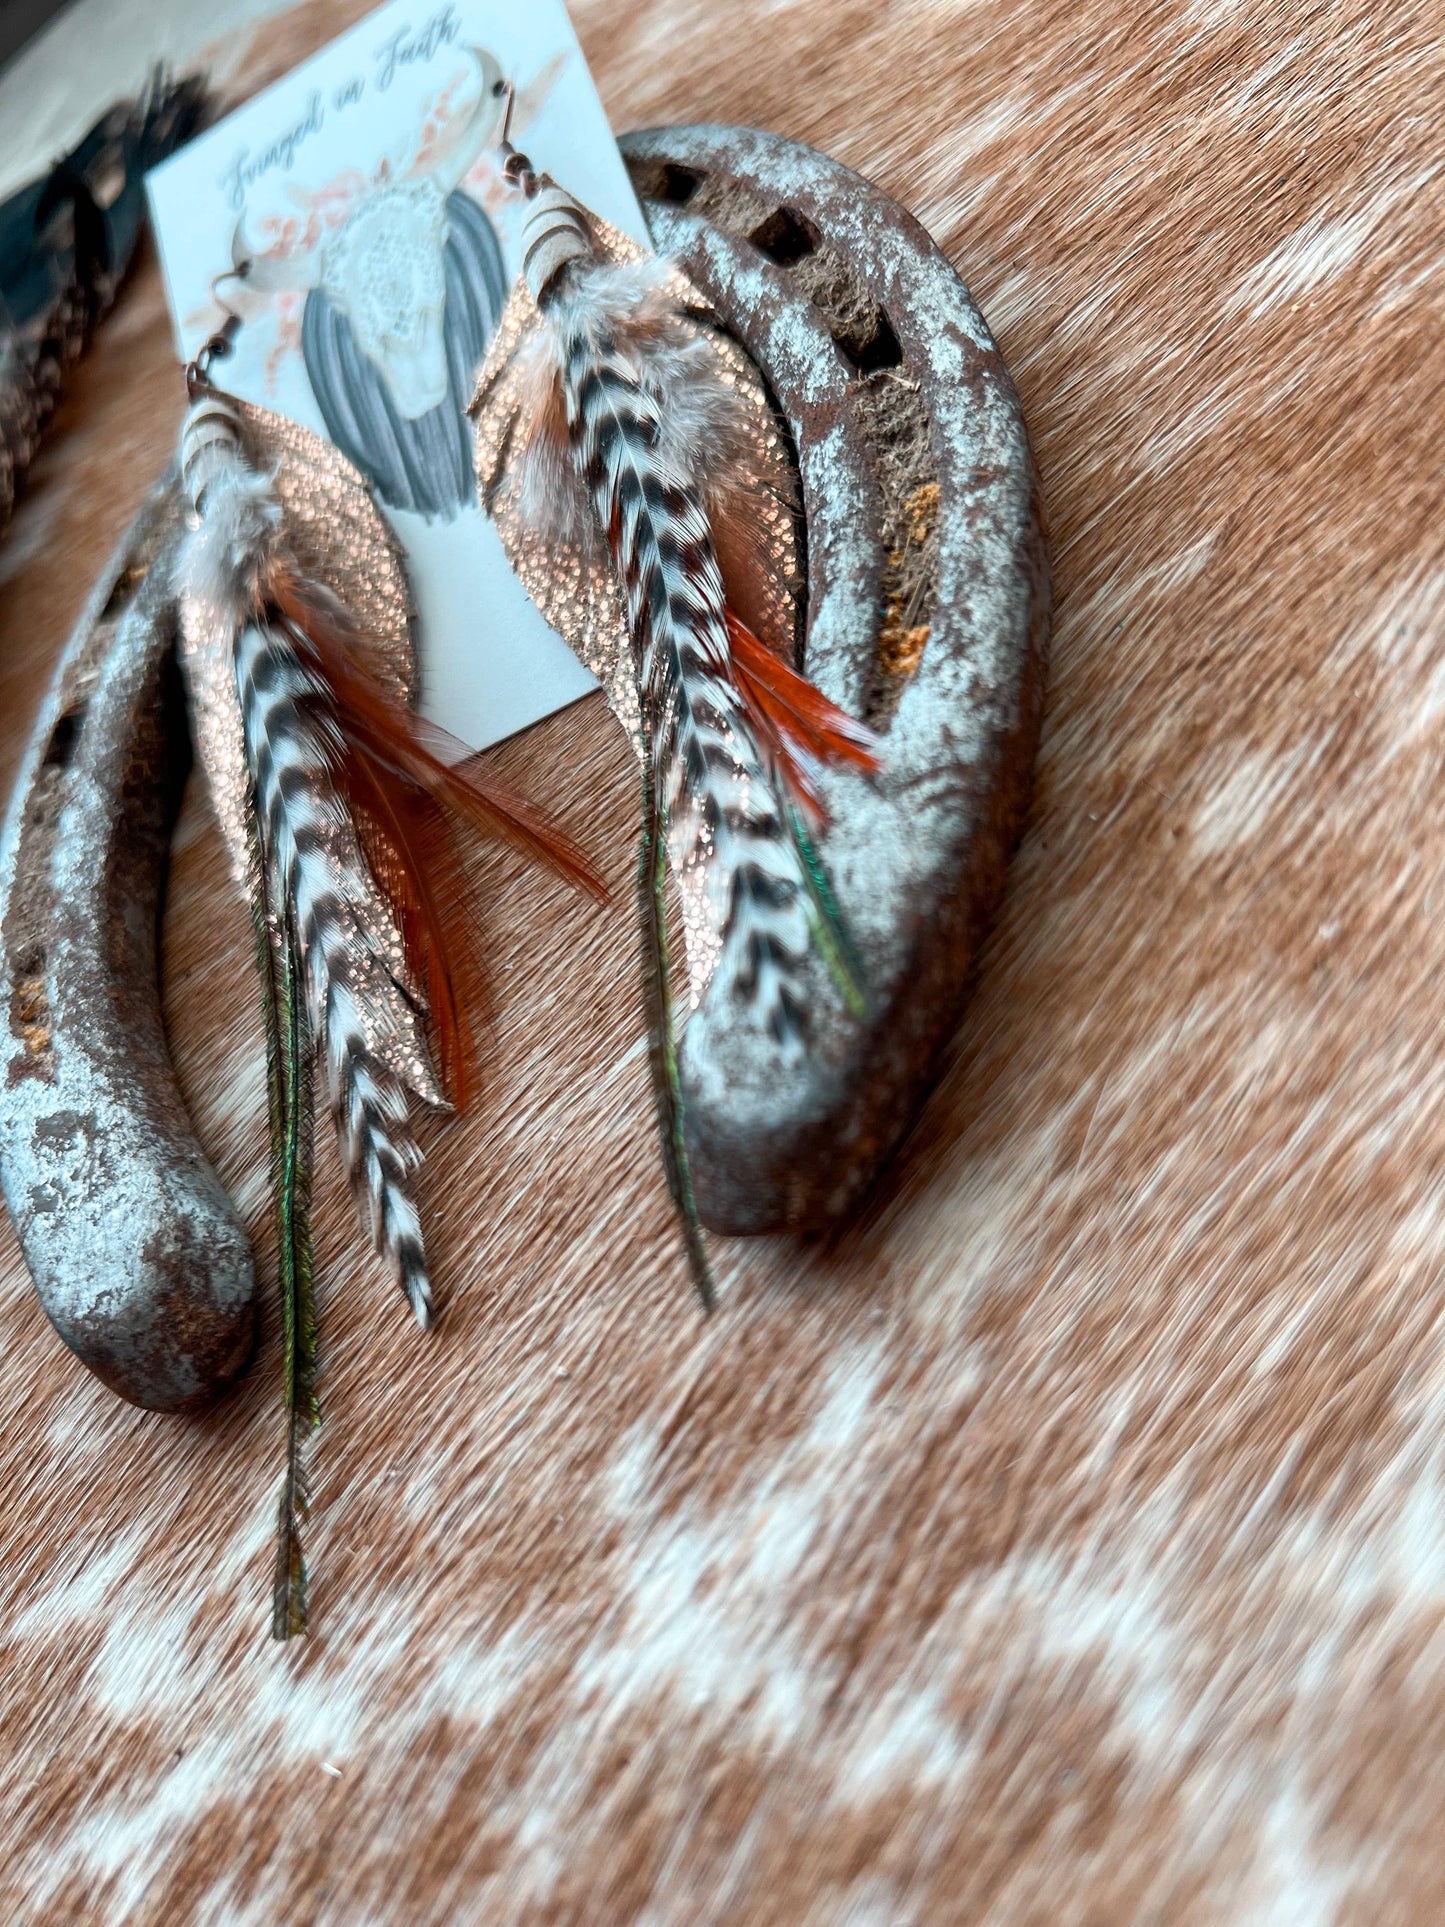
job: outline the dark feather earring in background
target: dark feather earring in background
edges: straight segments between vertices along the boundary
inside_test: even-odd
[[[716,975],[737,1007],[789,1053],[808,1048],[807,956],[817,947],[856,1010],[866,994],[812,839],[824,818],[820,772],[833,763],[872,773],[878,768],[876,739],[788,666],[778,583],[796,566],[783,458],[770,443],[769,412],[747,358],[713,326],[704,301],[675,265],[638,250],[504,144],[507,174],[525,197],[524,270],[480,375],[474,403],[479,492],[530,592],[603,682],[641,757],[643,805],[640,905],[663,1158],[704,1304],[712,1303],[711,1279],[693,1201],[681,1112],[664,911],[664,853],[680,885],[693,1004]]]
[[[194,77],[172,82],[158,70],[142,98],[111,108],[49,175],[14,194],[0,208],[0,536],[9,522],[18,486],[35,453],[68,371],[87,349],[95,327],[108,310],[134,254],[144,221],[144,175],[203,126],[209,105],[204,85]]]
[[[212,795],[256,926],[268,1048],[271,1130],[279,1236],[289,1437],[280,1519],[273,1630],[281,1638],[306,1627],[301,1530],[308,1509],[301,1444],[317,1416],[309,1206],[312,1055],[321,1055],[343,1161],[372,1238],[422,1326],[432,1323],[433,1298],[415,1192],[420,1153],[410,1122],[410,1100],[464,1102],[469,1080],[469,942],[447,926],[464,889],[447,813],[510,842],[601,897],[602,883],[577,850],[521,798],[455,767],[465,750],[411,712],[410,608],[398,550],[355,469],[317,436],[212,386],[208,355],[190,371],[191,401],[181,438],[182,485],[193,515],[177,564],[182,660]],[[439,1069],[434,1065],[423,1014],[435,1030]]]

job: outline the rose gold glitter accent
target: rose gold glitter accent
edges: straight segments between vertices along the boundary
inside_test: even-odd
[[[413,699],[416,681],[412,602],[398,541],[376,507],[361,474],[334,447],[301,425],[249,403],[237,402],[251,459],[261,471],[271,471],[285,515],[284,540],[302,571],[330,588],[357,621],[367,640],[367,668],[403,699]],[[220,613],[193,596],[183,596],[180,605],[180,655],[190,693],[197,747],[236,880],[251,901],[260,890],[250,819],[250,790],[230,634]]]
[[[534,404],[523,372],[528,347],[542,320],[531,292],[519,276],[482,365],[469,412],[475,432],[475,463],[480,501],[494,520],[506,555],[537,608],[605,688],[607,700],[641,759],[643,741],[636,680],[623,599],[603,548],[539,539],[522,509],[516,456],[534,430]],[[668,276],[683,324],[715,359],[716,373],[741,395],[745,445],[723,475],[709,478],[707,505],[730,605],[767,645],[796,664],[803,585],[797,542],[800,496],[793,460],[759,372],[743,346],[724,332],[693,283],[675,266]],[[728,906],[710,900],[711,842],[704,841],[675,875],[681,901],[691,1006],[697,1008],[720,957]],[[642,248],[598,218],[591,216],[600,259],[621,265],[643,257]]]
[[[201,598],[183,594],[179,606],[179,656],[188,691],[197,755],[206,775],[212,801],[235,879],[249,902],[257,902],[260,892],[259,866],[251,829],[250,782],[236,682],[231,631],[223,614]]]
[[[481,369],[470,410],[475,432],[474,458],[480,499],[495,523],[507,558],[542,615],[604,686],[609,703],[640,754],[641,730],[622,598],[610,569],[581,545],[538,542],[518,508],[518,479],[511,456],[531,432],[531,411],[524,397],[518,353],[541,319],[525,280],[518,276]],[[628,242],[617,260],[633,259],[640,251]]]
[[[304,573],[329,587],[362,630],[368,644],[366,669],[409,702],[415,698],[417,674],[413,634],[413,607],[400,543],[378,509],[360,472],[331,444],[297,423],[247,402],[239,407],[251,457],[261,470],[274,469],[277,493],[285,513],[285,542]]]
[[[475,466],[480,499],[492,517],[509,560],[538,609],[603,685],[608,701],[641,756],[641,729],[624,606],[606,557],[582,545],[538,541],[521,510],[515,456],[532,431],[532,412],[521,371],[524,353],[541,317],[524,279],[518,277],[483,362],[469,412],[475,432]],[[741,345],[722,331],[691,281],[676,267],[669,275],[677,305],[718,363],[718,373],[745,397],[746,449],[709,505],[716,527],[746,525],[747,539],[717,544],[731,602],[767,645],[794,661],[803,583],[796,537],[799,495],[792,459],[757,368]],[[591,216],[601,259],[619,265],[642,258],[644,250],[617,229]]]

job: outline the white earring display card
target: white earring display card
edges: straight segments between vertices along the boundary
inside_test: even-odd
[[[496,151],[510,90],[512,137],[605,218],[645,244],[646,227],[561,0],[462,0],[432,8],[395,0],[195,141],[149,176],[150,203],[181,358],[189,361],[231,308],[244,318],[232,355],[214,367],[220,385],[326,435],[362,472],[403,544],[418,612],[422,711],[473,748],[483,748],[580,697],[596,685],[524,595],[475,499],[466,408],[473,380],[520,264],[520,200],[504,180]]]

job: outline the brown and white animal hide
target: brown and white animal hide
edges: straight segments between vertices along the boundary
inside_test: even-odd
[[[577,24],[616,126],[698,119],[752,122],[809,140],[859,167],[916,210],[964,272],[1016,375],[1038,454],[1056,561],[1057,635],[1035,809],[945,1077],[864,1220],[831,1246],[720,1246],[721,1312],[703,1324],[689,1292],[653,1146],[630,913],[635,788],[628,747],[598,698],[540,726],[494,759],[601,844],[618,906],[601,917],[497,852],[478,853],[496,1012],[475,1113],[429,1132],[427,1198],[441,1325],[430,1339],[399,1318],[325,1146],[318,1210],[325,1343],[311,1642],[282,1651],[266,1638],[279,1379],[274,1319],[242,1390],[212,1415],[179,1421],[122,1408],[61,1349],[3,1230],[0,1920],[58,1924],[832,1923],[1414,1923],[1445,1918],[1445,288],[1445,16],[1411,0],[955,0],[579,0]],[[0,758],[12,771],[62,638],[103,558],[169,453],[182,405],[156,271],[147,266],[67,399],[0,562]],[[164,941],[169,1034],[204,1142],[268,1252],[262,1050],[247,929],[202,798],[190,796],[177,842]],[[318,0],[257,36],[247,84],[271,78],[362,10]]]

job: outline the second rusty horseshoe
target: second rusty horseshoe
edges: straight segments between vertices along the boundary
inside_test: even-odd
[[[243,1370],[255,1342],[255,1271],[244,1227],[199,1146],[174,1078],[162,1027],[157,972],[157,919],[176,763],[170,740],[184,732],[168,721],[175,621],[167,558],[179,527],[177,491],[167,482],[151,498],[103,576],[66,649],[19,774],[0,850],[0,918],[9,1030],[0,1118],[0,1180],[43,1306],[62,1338],[107,1385],[137,1406],[182,1410],[214,1398]]]

